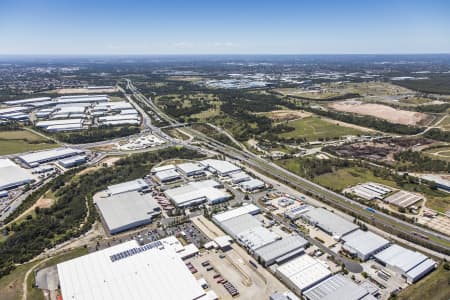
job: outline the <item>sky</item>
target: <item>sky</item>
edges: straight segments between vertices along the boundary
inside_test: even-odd
[[[191,54],[354,54],[450,53],[450,0],[363,0],[353,1],[299,0],[257,1],[247,0],[205,1],[187,0],[181,1],[89,0],[0,0],[0,54],[13,55],[128,55]]]

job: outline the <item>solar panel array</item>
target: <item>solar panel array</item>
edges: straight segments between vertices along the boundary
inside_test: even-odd
[[[147,251],[156,247],[159,247],[164,245],[160,241],[156,241],[151,243],[144,245],[140,247],[136,247],[128,250],[126,250],[110,256],[111,261],[113,262],[132,256],[142,252]]]

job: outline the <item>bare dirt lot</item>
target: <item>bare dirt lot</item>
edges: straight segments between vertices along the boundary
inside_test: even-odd
[[[63,95],[68,94],[87,94],[92,93],[90,94],[103,93],[112,93],[117,92],[117,89],[114,87],[110,88],[100,89],[77,88],[70,88],[60,89],[56,90],[56,93],[59,94]]]
[[[340,111],[349,112],[358,114],[371,116],[387,120],[394,123],[406,125],[415,125],[421,123],[429,117],[424,113],[402,110],[396,109],[389,106],[378,104],[367,103],[363,103],[359,101],[341,101],[329,105],[330,108]]]
[[[268,113],[267,112],[267,116],[273,120],[278,121],[285,121],[297,119],[306,117],[311,116],[311,113],[303,112],[305,111],[293,110],[276,110]]]

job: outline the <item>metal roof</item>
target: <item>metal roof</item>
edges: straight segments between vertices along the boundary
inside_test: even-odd
[[[100,198],[96,200],[96,204],[100,211],[110,231],[113,232],[128,225],[136,223],[148,221],[150,222],[152,217],[160,213],[159,207],[157,203],[150,194],[141,194],[135,191],[108,196],[104,198]]]
[[[221,160],[211,159],[207,159],[199,162],[201,163],[201,164],[208,167],[213,169],[219,173],[224,175],[241,170],[241,168],[227,161]]]
[[[427,259],[427,257],[421,253],[410,250],[394,244],[388,248],[376,254],[375,257],[378,260],[388,265],[395,267],[399,269],[403,272],[406,273]]]
[[[246,230],[257,227],[261,226],[261,224],[256,218],[249,214],[245,214],[238,216],[224,221],[220,224],[223,229],[229,234],[236,238],[238,234]]]
[[[36,178],[26,170],[22,168],[9,159],[0,159],[0,190],[20,185],[30,182]]]
[[[281,238],[280,236],[273,232],[261,226],[251,228],[247,229],[241,232],[237,235],[238,239],[247,247],[252,250],[256,250]]]
[[[62,295],[64,299],[80,300],[103,299],[115,300],[128,299],[170,299],[188,300],[197,299],[206,294],[173,248],[158,241],[141,246],[133,240],[102,250],[98,251],[61,263],[57,265]],[[124,257],[114,261],[110,260],[113,255]]]
[[[169,169],[167,170],[156,172],[155,176],[161,181],[165,181],[172,180],[178,178],[182,177],[181,176],[178,172],[173,169]]]
[[[148,187],[148,184],[142,179],[135,179],[137,180],[133,180],[109,186],[108,187],[108,191],[111,195],[118,194],[131,191],[138,191],[144,189]]]
[[[176,167],[181,171],[187,174],[193,173],[200,172],[204,170],[204,167],[199,164],[190,162],[186,162],[188,163],[177,164],[177,166]]]
[[[346,246],[352,248],[360,253],[365,256],[375,252],[380,249],[387,246],[390,242],[380,236],[368,231],[357,230],[345,236],[342,239],[345,243]]]
[[[331,233],[339,238],[359,228],[357,225],[341,217],[334,213],[322,208],[313,208],[303,214],[304,217],[324,230]]]
[[[257,189],[255,188],[260,188],[265,186],[265,183],[262,181],[258,179],[253,179],[253,178],[247,181],[242,182],[238,185],[245,189],[250,190]]]
[[[260,212],[260,208],[253,204],[247,204],[215,215],[214,214],[213,219],[217,222],[223,222],[227,220],[241,215],[248,214],[255,214]]]
[[[213,180],[202,180],[204,181],[193,182],[189,182],[189,183],[179,187],[167,190],[164,192],[166,196],[172,200],[177,206],[185,206],[199,202],[207,201],[211,202],[215,202],[227,198],[231,197],[230,194],[224,191],[217,188],[220,184]]]
[[[29,165],[36,163],[40,163],[42,162],[55,160],[80,154],[85,153],[83,150],[70,148],[57,148],[55,149],[47,150],[30,153],[18,156],[21,160],[25,162]]]
[[[325,263],[318,260],[306,254],[304,254],[284,264],[277,268],[277,272],[289,281],[295,287],[302,291],[323,280],[331,275],[330,270],[326,267]]]
[[[347,278],[340,274],[337,274],[325,280],[304,292],[303,295],[309,300],[334,300],[338,299],[353,300],[358,300],[364,297],[370,293],[364,288],[358,285],[351,280]]]
[[[276,259],[301,248],[303,248],[309,243],[304,239],[297,235],[293,235],[281,239],[274,242],[270,244],[264,246],[256,250],[255,254],[265,261],[268,261]]]
[[[430,269],[434,269],[436,267],[436,263],[434,260],[430,259],[427,259],[421,263],[406,273],[407,276],[412,278],[414,279],[421,276],[422,275],[426,272],[430,270]]]

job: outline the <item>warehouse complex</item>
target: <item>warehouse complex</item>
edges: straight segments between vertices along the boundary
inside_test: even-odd
[[[359,228],[357,225],[344,219],[341,217],[323,208],[312,208],[303,214],[302,213],[302,218],[309,223],[320,228],[324,231],[333,236],[336,240],[340,240],[343,236],[352,232]]]
[[[365,261],[378,252],[382,250],[390,245],[389,241],[369,231],[357,230],[345,236],[341,239],[344,241],[343,249],[356,256],[363,261]]]
[[[20,155],[18,157],[23,163],[29,167],[36,167],[43,163],[50,162],[75,156],[84,154],[86,152],[80,149],[68,148],[58,148],[54,149],[41,151]]]
[[[63,299],[83,300],[100,299],[118,300],[123,299],[163,299],[184,300],[202,299],[206,294],[195,278],[191,273],[178,254],[168,243],[157,241],[141,246],[133,240],[61,263],[57,265],[59,280]]]
[[[137,179],[135,180],[129,181],[109,186],[108,187],[107,192],[111,195],[121,194],[122,193],[136,191],[140,191],[144,189],[148,188],[148,183],[146,182],[142,179]]]
[[[110,234],[116,234],[120,232],[151,223],[153,219],[161,213],[160,207],[150,194],[142,194],[136,191],[130,191],[117,194],[113,194],[106,197],[100,198],[95,201],[104,222]]]
[[[397,207],[406,208],[416,203],[421,200],[423,200],[423,196],[418,195],[410,192],[404,191],[402,190],[384,199],[384,201],[390,204],[397,206]]]
[[[33,175],[29,171],[22,168],[15,163],[9,159],[0,159],[0,191],[1,191],[17,187],[33,182],[35,179]]]
[[[408,283],[413,283],[425,276],[436,268],[436,262],[421,253],[410,250],[397,245],[393,245],[388,248],[376,254],[375,259],[385,266],[401,274],[405,278]]]
[[[0,119],[20,121],[30,121],[30,115],[33,114],[37,119],[34,126],[50,132],[73,131],[77,131],[87,129],[91,127],[125,125],[140,125],[141,118],[138,112],[131,103],[124,101],[111,102],[108,95],[75,95],[71,96],[62,96],[54,98],[45,97],[8,101],[4,103],[12,107],[0,109]]]
[[[200,165],[201,164],[211,172],[220,176],[228,176],[241,170],[241,168],[227,161],[221,160],[211,159],[208,159],[200,161]]]
[[[384,196],[391,192],[392,192],[392,188],[376,183],[370,182],[366,183],[357,185],[356,186],[349,189],[350,192],[364,199],[368,200],[372,200],[376,199],[380,200],[384,198]]]

